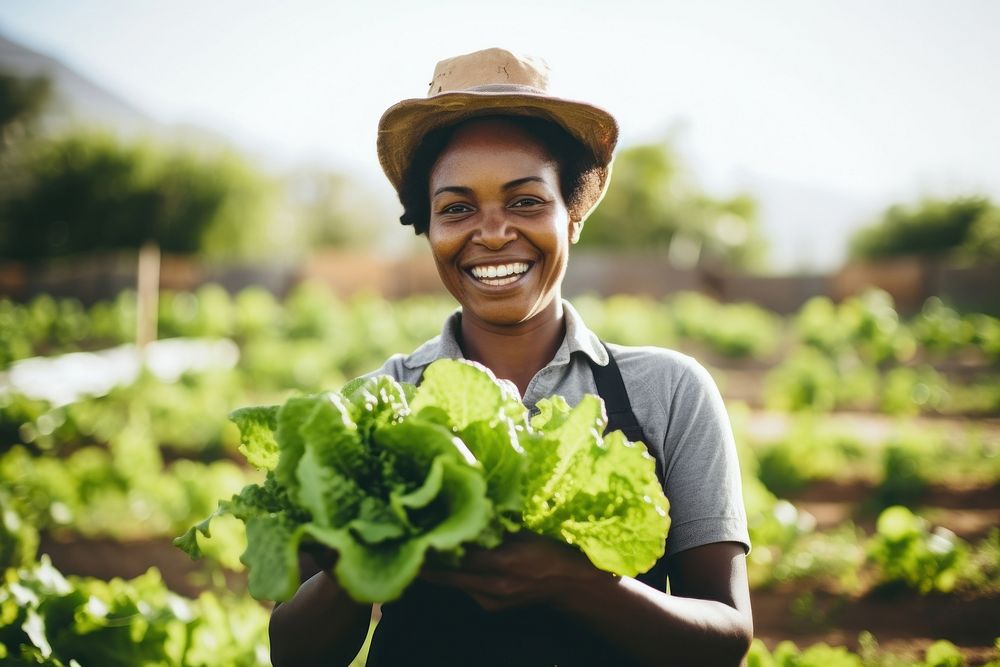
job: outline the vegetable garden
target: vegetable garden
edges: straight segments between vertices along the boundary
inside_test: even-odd
[[[0,663],[15,665],[267,665],[267,607],[251,599],[241,555],[246,546],[242,523],[228,515],[214,518],[210,537],[197,541],[204,559],[192,562],[171,540],[215,511],[216,502],[265,479],[240,453],[240,432],[225,416],[241,406],[281,404],[299,393],[335,389],[436,334],[452,303],[439,297],[415,297],[391,303],[375,296],[341,300],[319,286],[301,285],[281,303],[264,290],[250,288],[233,296],[210,284],[193,293],[163,293],[159,303],[159,337],[234,343],[238,352],[228,364],[215,347],[205,364],[167,370],[153,363],[98,389],[86,369],[97,368],[93,351],[117,349],[128,357],[136,318],[135,298],[130,292],[90,307],[44,296],[26,304],[0,303],[0,523],[0,566],[6,571],[0,590]],[[756,630],[750,665],[948,665],[1000,663],[1000,334],[1000,319],[982,314],[959,314],[932,298],[914,318],[901,319],[887,294],[874,291],[836,303],[817,297],[786,319],[747,304],[721,304],[691,292],[660,301],[628,296],[573,299],[587,323],[608,341],[679,348],[708,365],[727,400],[740,454],[753,550],[749,557]],[[38,358],[76,363],[82,372],[45,375]],[[65,386],[86,378],[77,391],[38,392],[39,379]]]

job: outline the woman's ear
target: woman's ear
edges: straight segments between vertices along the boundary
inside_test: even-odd
[[[576,244],[579,240],[583,225],[582,221],[578,220],[572,220],[570,223],[569,235],[569,239],[572,244]]]

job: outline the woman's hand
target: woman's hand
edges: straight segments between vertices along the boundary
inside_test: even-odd
[[[557,605],[563,596],[577,587],[600,578],[614,578],[611,574],[603,572],[594,567],[582,553],[565,544],[526,531],[508,537],[500,546],[492,549],[470,548],[458,568],[425,567],[420,576],[431,583],[460,589],[471,597],[483,608],[489,611],[497,611],[529,604],[548,604]]]
[[[301,545],[298,553],[301,584],[291,600],[276,605],[272,612],[269,629],[272,664],[276,666],[327,665],[347,665],[355,658],[365,639],[372,614],[372,605],[355,602],[340,586],[330,571],[336,562],[337,553],[321,544],[307,543]]]
[[[301,582],[305,581],[318,572],[324,571],[330,574],[338,559],[338,553],[326,545],[315,542],[305,542],[300,545],[298,554],[299,560]]]

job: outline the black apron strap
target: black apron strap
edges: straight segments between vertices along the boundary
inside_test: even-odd
[[[621,373],[613,355],[603,340],[601,343],[608,355],[609,363],[605,366],[598,365],[589,355],[585,355],[592,371],[598,394],[604,402],[609,424],[604,432],[608,433],[620,429],[629,441],[642,442],[648,445],[646,437],[634,414]],[[659,479],[663,480],[663,464],[655,451],[649,451],[656,461],[656,473]]]
[[[604,402],[608,420],[605,433],[621,430],[628,440],[645,444],[649,453],[654,459],[657,478],[663,483],[665,468],[660,451],[651,447],[634,414],[621,373],[613,355],[603,340],[602,345],[607,351],[609,362],[606,366],[600,366],[588,355],[584,355],[591,367],[598,393]],[[661,591],[666,589],[667,575],[667,560],[665,555],[659,559],[650,570],[635,577],[641,581]]]

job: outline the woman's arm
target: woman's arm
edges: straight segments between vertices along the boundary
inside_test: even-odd
[[[736,543],[715,543],[678,553],[670,561],[671,594],[660,592],[634,579],[599,576],[593,584],[579,586],[554,603],[589,627],[625,649],[644,664],[661,665],[669,658],[670,665],[739,665],[747,652],[753,637],[753,625],[743,547]]]
[[[313,665],[348,665],[357,654],[365,640],[371,619],[372,605],[357,603],[344,591],[329,573],[330,567],[321,568],[310,555],[300,553],[300,570],[303,583],[290,601],[276,605],[270,618],[269,629],[271,659],[274,667],[307,667]]]
[[[566,613],[644,664],[740,665],[754,635],[742,544],[726,542],[711,544],[681,552],[670,560],[671,594],[660,592],[632,578],[619,578],[594,568],[582,554],[555,541],[534,537],[519,537],[493,550],[471,551],[460,570],[434,570],[423,575],[434,583],[461,588],[487,610],[498,610],[528,604],[547,604]]]

